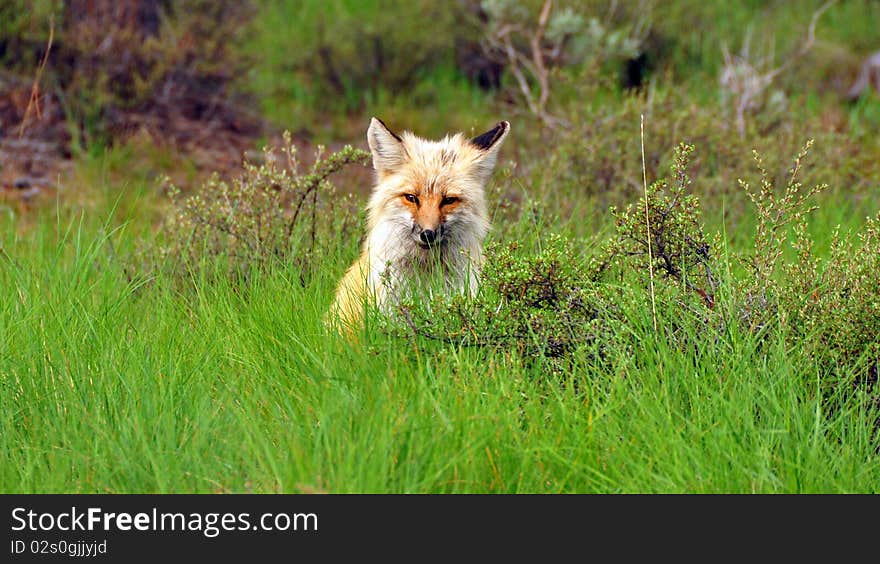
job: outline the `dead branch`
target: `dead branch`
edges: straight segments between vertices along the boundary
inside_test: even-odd
[[[866,58],[861,67],[860,72],[856,80],[848,91],[847,98],[852,101],[858,99],[871,84],[878,94],[880,94],[880,50]]]
[[[38,120],[42,118],[39,102],[40,91],[39,86],[42,75],[46,67],[54,38],[54,18],[50,17],[50,26],[49,35],[45,52],[43,57],[37,68],[29,100],[18,133],[19,139],[23,136],[26,125],[28,123],[32,108]]]
[[[504,58],[531,113],[538,117],[549,127],[569,126],[568,122],[548,112],[547,105],[551,92],[550,76],[553,66],[559,65],[566,37],[550,43],[546,40],[546,32],[553,6],[552,0],[545,0],[534,28],[512,23],[501,24],[485,37],[483,48],[489,58],[497,58],[499,53]]]
[[[748,111],[757,109],[766,91],[778,76],[790,68],[810,51],[815,43],[815,28],[820,17],[838,1],[829,0],[813,13],[805,38],[802,44],[780,64],[772,68],[761,68],[774,61],[772,56],[760,62],[752,62],[749,54],[750,36],[747,35],[739,55],[731,55],[726,46],[722,45],[724,65],[720,78],[721,85],[733,94],[736,126],[740,137],[745,137],[745,115]]]
[[[808,29],[806,39],[799,49],[779,66],[767,73],[767,77],[771,82],[777,76],[789,68],[796,62],[805,56],[812,48],[815,43],[815,29],[820,16],[835,4],[838,0],[829,0],[822,5],[817,11],[813,13]]]

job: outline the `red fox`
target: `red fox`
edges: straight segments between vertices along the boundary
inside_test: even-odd
[[[435,142],[424,140],[409,132],[397,136],[379,119],[373,118],[366,134],[376,175],[376,182],[368,204],[368,231],[360,256],[348,270],[338,285],[329,320],[340,328],[351,330],[361,323],[365,305],[368,300],[386,312],[406,290],[416,291],[419,279],[439,276],[447,291],[473,292],[477,289],[479,271],[482,263],[482,243],[489,229],[484,189],[494,169],[498,152],[510,129],[508,121],[501,121],[492,129],[470,140],[460,133]]]

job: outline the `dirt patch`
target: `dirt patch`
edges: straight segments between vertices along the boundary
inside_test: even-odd
[[[58,177],[70,168],[70,131],[61,107],[54,95],[46,94],[39,98],[39,112],[33,106],[31,112],[35,116],[25,123],[25,116],[31,95],[32,83],[10,75],[0,75],[0,200],[11,202],[27,207],[35,200],[55,190]]]

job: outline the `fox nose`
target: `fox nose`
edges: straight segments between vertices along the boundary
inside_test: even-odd
[[[437,231],[428,229],[426,229],[420,233],[419,237],[422,242],[426,244],[431,244],[435,242],[437,238]]]

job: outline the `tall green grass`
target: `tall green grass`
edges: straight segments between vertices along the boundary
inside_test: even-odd
[[[28,492],[877,492],[880,488],[876,413],[862,394],[850,393],[822,401],[822,375],[778,341],[763,342],[732,327],[718,340],[701,339],[700,327],[686,327],[699,345],[688,353],[670,345],[664,332],[674,313],[659,307],[659,331],[654,331],[645,293],[638,286],[625,293],[626,328],[640,343],[634,351],[613,351],[601,365],[589,357],[574,358],[565,373],[552,374],[508,349],[463,347],[419,339],[394,338],[370,326],[354,342],[326,332],[321,319],[349,256],[328,256],[318,281],[304,288],[296,271],[280,265],[243,286],[194,279],[184,290],[167,278],[132,278],[119,254],[134,244],[125,226],[114,228],[104,222],[76,219],[48,222],[22,236],[6,221],[0,257],[0,492]]]

